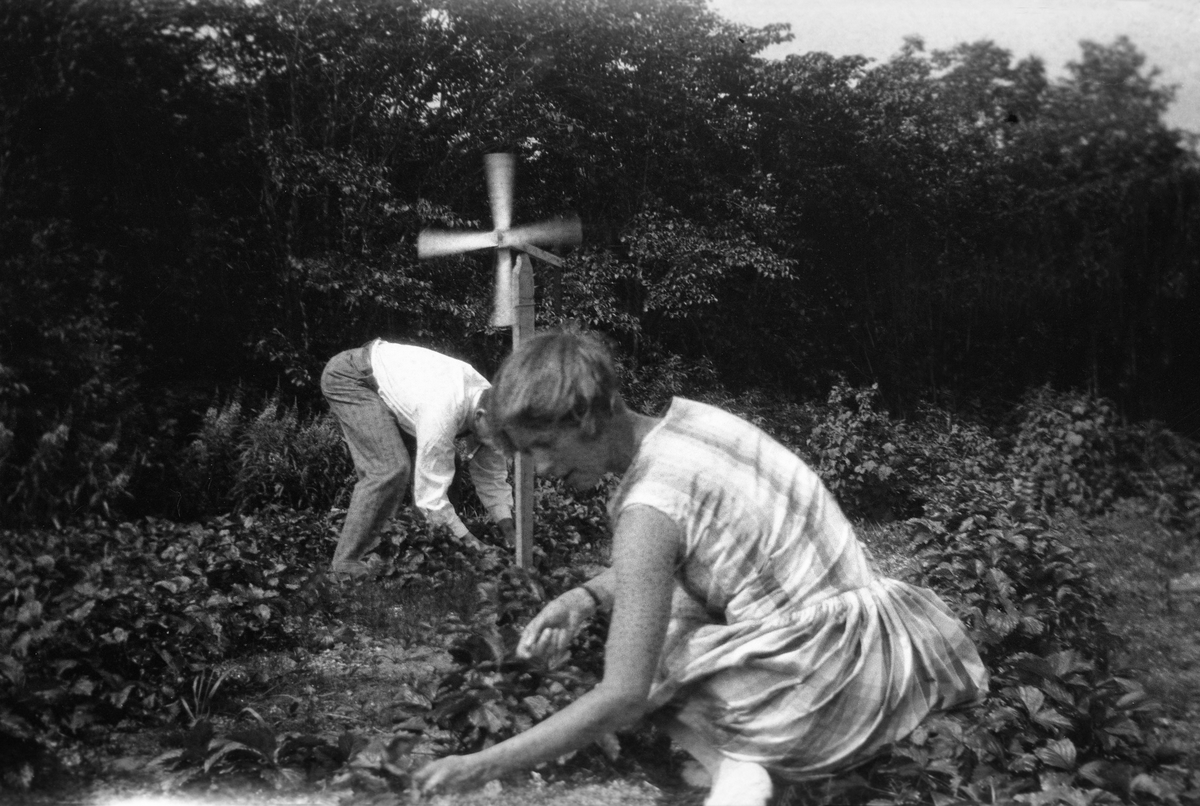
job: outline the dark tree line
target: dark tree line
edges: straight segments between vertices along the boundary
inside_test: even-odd
[[[1195,316],[1200,252],[1200,174],[1194,140],[1162,123],[1172,95],[1131,42],[1086,43],[1062,80],[986,40],[930,53],[914,38],[884,64],[814,52],[768,63],[754,54],[789,36],[783,27],[752,29],[727,23],[698,0],[270,0],[252,5],[235,0],[0,0],[0,486],[8,513],[87,509],[132,490],[188,432],[198,408],[239,384],[315,400],[317,374],[328,355],[378,334],[433,345],[493,369],[508,340],[486,326],[490,266],[485,255],[418,263],[413,240],[421,226],[489,226],[481,156],[501,149],[518,154],[516,222],[577,210],[586,235],[561,276],[561,310],[541,304],[542,325],[570,318],[612,334],[635,373],[668,366],[726,384],[808,396],[839,375],[878,382],[899,411],[931,397],[952,405],[1014,400],[1028,386],[1050,382],[1110,396],[1132,417],[1156,417],[1189,432],[1200,422],[1200,317]]]

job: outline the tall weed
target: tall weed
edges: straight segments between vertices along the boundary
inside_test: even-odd
[[[239,394],[227,401],[210,407],[197,434],[184,453],[179,471],[186,500],[180,510],[195,515],[251,511],[272,505],[300,509],[327,509],[346,497],[354,470],[337,424],[328,412],[303,416],[295,406],[282,403],[277,394],[266,399],[258,412],[247,412]]]

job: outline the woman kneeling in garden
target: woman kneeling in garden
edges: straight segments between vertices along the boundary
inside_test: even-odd
[[[420,769],[416,780],[426,791],[471,786],[563,755],[648,715],[705,767],[713,781],[706,805],[765,804],[772,795],[772,776],[793,781],[822,777],[867,759],[914,729],[929,712],[975,701],[986,692],[987,674],[963,626],[932,591],[874,574],[851,526],[817,476],[795,455],[747,421],[708,405],[676,397],[658,419],[625,408],[608,351],[588,335],[545,332],[520,347],[503,363],[494,386],[492,424],[509,449],[531,456],[539,474],[561,477],[577,489],[592,486],[608,471],[624,476],[608,507],[614,532],[611,568],[547,604],[523,631],[517,654],[550,658],[565,651],[582,624],[599,608],[612,608],[602,682],[572,704],[523,733],[476,754],[443,758]]]

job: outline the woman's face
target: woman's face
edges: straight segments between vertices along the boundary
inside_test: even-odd
[[[534,463],[537,475],[561,478],[578,491],[597,485],[607,471],[608,441],[602,436],[591,439],[583,438],[578,428],[563,426],[547,429],[532,429],[513,426],[506,429],[505,433],[517,451],[530,457]]]

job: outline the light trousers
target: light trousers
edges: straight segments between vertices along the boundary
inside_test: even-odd
[[[370,363],[370,345],[338,353],[328,362],[321,376],[321,390],[339,424],[351,454],[357,477],[332,563],[332,571],[354,573],[363,570],[362,560],[378,544],[380,527],[393,516],[404,499],[410,482],[412,461],[398,422],[378,394]]]

